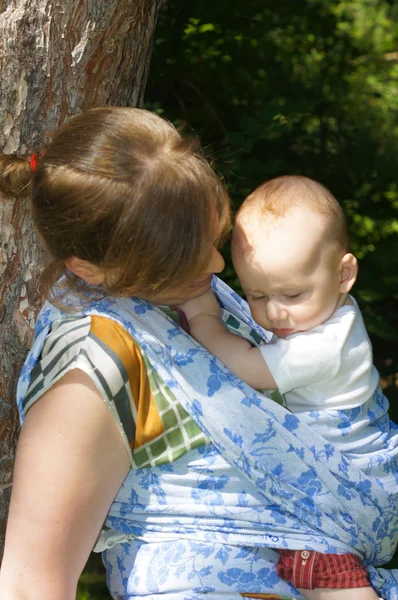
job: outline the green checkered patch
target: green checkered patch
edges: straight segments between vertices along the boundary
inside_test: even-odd
[[[188,451],[211,442],[209,438],[204,434],[177,400],[174,395],[159,376],[152,368],[144,355],[144,360],[151,390],[165,431],[162,435],[135,450],[133,454],[133,461],[137,468],[158,466],[164,464],[172,463]]]
[[[224,323],[230,331],[249,341],[254,345],[259,346],[262,340],[260,336],[255,330],[245,323],[240,321],[231,313],[223,308],[222,315],[222,319]]]

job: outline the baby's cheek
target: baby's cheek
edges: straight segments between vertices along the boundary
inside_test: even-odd
[[[261,305],[257,304],[255,305],[249,305],[250,307],[252,316],[255,321],[260,325],[264,327],[267,325],[266,320],[265,307]]]

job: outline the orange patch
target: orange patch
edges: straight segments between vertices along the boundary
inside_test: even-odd
[[[91,320],[90,331],[114,352],[119,358],[125,367],[128,377],[133,401],[132,412],[136,417],[136,430],[134,448],[137,448],[155,439],[165,431],[150,388],[146,369],[139,346],[126,330],[116,322],[106,318],[93,316]]]

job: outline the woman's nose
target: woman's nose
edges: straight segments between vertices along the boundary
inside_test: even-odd
[[[272,322],[281,321],[285,320],[288,315],[286,309],[282,306],[275,300],[271,298],[268,301],[266,307],[266,312],[268,320]]]
[[[210,273],[219,273],[224,270],[225,262],[222,256],[218,250],[214,247],[213,247],[210,259],[207,268],[207,272]]]

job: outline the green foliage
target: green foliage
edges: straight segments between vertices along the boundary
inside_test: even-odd
[[[101,555],[92,553],[84,571],[80,578],[76,600],[112,600],[106,585],[104,569],[101,558]]]
[[[355,289],[365,313],[369,330],[391,340],[397,340],[398,254],[395,250],[398,237],[398,199],[395,152],[398,140],[398,95],[397,10],[393,3],[377,0],[301,0],[275,1],[249,0],[242,4],[221,0],[204,0],[194,5],[176,0],[169,0],[161,13],[147,93],[147,106],[165,114],[176,124],[185,123],[199,135],[208,152],[216,158],[217,164],[229,187],[234,206],[238,207],[248,193],[265,180],[278,175],[296,173],[315,178],[329,187],[343,205],[349,220],[353,249],[360,260],[360,277]],[[229,265],[225,276],[233,285],[237,283]]]

